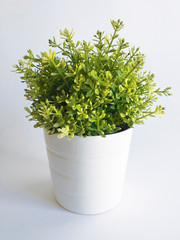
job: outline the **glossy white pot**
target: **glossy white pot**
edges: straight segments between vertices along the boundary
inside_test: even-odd
[[[72,212],[82,214],[98,214],[110,210],[118,204],[121,198],[123,187],[129,150],[132,132],[132,128],[115,134],[108,135],[104,138],[99,136],[89,136],[85,138],[77,136],[70,140],[66,137],[58,139],[56,134],[54,135],[49,135],[45,130],[44,133],[51,174],[55,196],[59,204],[66,209]]]

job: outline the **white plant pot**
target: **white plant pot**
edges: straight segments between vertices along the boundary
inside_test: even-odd
[[[56,199],[59,204],[66,209],[72,212],[82,214],[95,214],[102,213],[111,209],[117,205],[121,198],[123,187],[129,150],[132,132],[132,128],[115,134],[108,135],[104,138],[100,136],[89,136],[85,138],[77,136],[70,140],[66,137],[58,139],[56,134],[54,135],[49,135],[44,129],[44,133],[46,144],[50,170]]]

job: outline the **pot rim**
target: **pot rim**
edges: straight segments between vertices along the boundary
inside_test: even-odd
[[[80,139],[84,139],[97,138],[106,139],[108,137],[116,136],[120,134],[124,134],[125,132],[132,131],[133,129],[133,127],[128,127],[128,128],[118,132],[109,134],[106,134],[105,137],[99,136],[101,135],[97,135],[93,136],[93,135],[88,136],[84,136],[74,135],[72,139],[69,140],[72,140],[73,138]],[[53,134],[49,134],[45,128],[43,128],[44,132],[49,136],[56,136],[57,138],[58,133]],[[61,139],[65,138],[68,138],[68,136],[65,136]],[[61,140],[60,138],[59,140]]]

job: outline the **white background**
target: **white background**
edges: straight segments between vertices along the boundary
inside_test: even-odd
[[[180,7],[179,0],[154,0],[148,1],[134,0],[94,0],[90,1],[76,0],[1,0],[0,5],[0,239],[5,240],[57,240],[110,240],[137,240],[180,240],[180,159],[179,155],[180,113],[180,63],[179,59],[180,53],[180,36],[179,32],[180,16]],[[156,74],[156,81],[160,87],[172,86],[173,96],[160,98],[159,103],[166,107],[166,115],[161,119],[157,118],[147,120],[144,126],[135,127],[132,142],[126,178],[123,198],[119,206],[106,214],[91,216],[83,216],[71,213],[61,208],[56,202],[53,196],[43,136],[41,129],[33,129],[33,123],[26,120],[24,106],[30,105],[24,98],[24,85],[20,83],[19,76],[11,72],[12,66],[24,55],[29,48],[37,53],[48,49],[48,39],[54,36],[58,37],[59,29],[72,28],[76,31],[76,39],[90,40],[97,29],[111,31],[110,18],[115,20],[119,18],[124,21],[125,27],[121,34],[133,45],[141,47],[141,51],[147,56],[145,68]]]

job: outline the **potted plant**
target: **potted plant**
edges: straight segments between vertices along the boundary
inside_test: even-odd
[[[129,43],[123,38],[119,38],[119,32],[123,27],[123,22],[111,20],[113,31],[112,35],[107,35],[103,32],[99,31],[94,35],[93,44],[85,41],[73,41],[74,32],[66,29],[59,32],[63,43],[57,43],[55,38],[48,41],[51,48],[48,52],[43,52],[35,56],[31,50],[14,66],[16,72],[21,74],[22,82],[26,82],[25,96],[31,103],[30,108],[25,108],[29,114],[29,118],[36,121],[35,127],[43,127],[45,137],[54,190],[57,201],[65,208],[73,212],[84,214],[92,214],[104,212],[114,207],[120,201],[125,173],[131,136],[134,124],[143,124],[145,118],[164,115],[164,109],[161,105],[151,108],[159,95],[170,96],[169,87],[162,90],[156,87],[154,80],[154,74],[143,70],[145,55],[139,52],[139,48],[129,47]],[[54,47],[58,51],[53,51]]]

